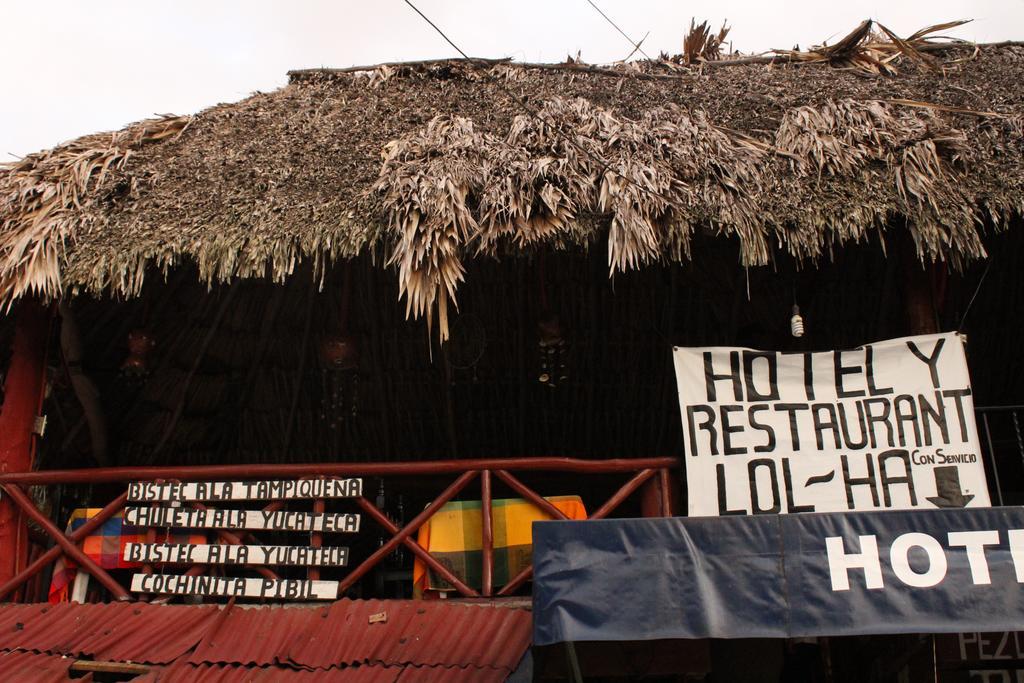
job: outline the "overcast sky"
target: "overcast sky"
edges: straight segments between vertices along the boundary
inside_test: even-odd
[[[147,0],[0,0],[0,160],[7,160],[91,132],[114,129],[157,113],[187,113],[285,85],[287,69],[361,64],[456,56],[452,48],[401,0],[281,0],[180,0],[158,3]],[[870,16],[903,36],[929,24],[969,17],[975,21],[955,31],[953,35],[981,42],[1024,38],[1024,0],[775,0],[593,0],[635,40],[650,32],[642,47],[649,54],[678,53],[691,16],[710,20],[716,27],[727,18],[734,49],[748,52],[832,42]],[[412,0],[469,55],[555,62],[580,52],[587,62],[622,60],[630,50],[629,44],[584,0]]]

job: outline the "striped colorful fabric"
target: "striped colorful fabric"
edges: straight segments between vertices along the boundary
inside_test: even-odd
[[[420,528],[416,540],[442,564],[469,586],[480,589],[482,581],[482,528],[481,501],[453,501],[445,505]],[[494,560],[492,580],[494,588],[504,586],[532,561],[532,522],[552,519],[549,515],[524,499],[493,499],[492,506]],[[438,576],[417,558],[414,564],[413,580],[415,597],[429,597],[431,591],[442,592],[455,590],[448,582]],[[580,496],[556,496],[545,498],[570,519],[579,520],[588,518]]]
[[[124,569],[140,567],[140,563],[123,561],[124,546],[129,543],[146,543],[146,528],[123,524],[123,513],[117,513],[87,537],[81,545],[83,552],[103,569]],[[69,601],[71,587],[77,574],[77,563],[63,555],[55,563],[47,600],[52,603]],[[71,513],[65,532],[69,534],[101,512],[101,508],[78,508]],[[158,530],[157,542],[198,543],[206,543],[206,538],[204,534],[174,533]]]

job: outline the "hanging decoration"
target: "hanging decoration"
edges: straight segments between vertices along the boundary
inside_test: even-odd
[[[359,354],[358,343],[352,335],[343,334],[325,336],[321,341],[320,352],[321,360],[325,367],[335,370],[353,370],[358,366]]]
[[[538,344],[539,364],[538,381],[543,385],[553,388],[569,380],[568,363],[569,342],[558,315],[551,310],[546,289],[545,265],[544,254],[540,253],[538,259],[539,294],[541,313],[538,323]]]
[[[345,419],[358,417],[359,408],[359,372],[360,350],[358,338],[349,331],[348,321],[352,288],[351,265],[347,261],[343,267],[337,330],[325,333],[319,343],[319,355],[321,370],[321,407],[320,416],[328,425],[331,430],[336,430]]]
[[[322,400],[320,418],[327,422],[331,429],[337,429],[344,419],[357,417],[359,406],[359,376],[358,372],[359,354],[358,342],[353,335],[342,333],[334,333],[326,336],[321,340],[319,350],[321,365]]]
[[[157,344],[151,333],[143,329],[136,329],[129,332],[127,342],[129,353],[121,365],[120,370],[122,375],[134,377],[143,377],[149,374],[150,370],[148,356]]]
[[[557,315],[549,315],[538,322],[538,341],[540,360],[540,369],[537,380],[542,384],[554,388],[568,380],[568,369],[567,365],[568,343]]]

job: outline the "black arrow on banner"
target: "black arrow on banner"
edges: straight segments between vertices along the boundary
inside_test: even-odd
[[[958,466],[944,466],[933,468],[936,484],[936,496],[927,498],[928,501],[941,508],[964,508],[975,496],[971,494],[964,494],[961,487]]]

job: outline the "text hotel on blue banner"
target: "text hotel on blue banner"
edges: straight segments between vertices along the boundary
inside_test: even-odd
[[[1024,507],[689,518],[629,519],[576,522],[540,522],[533,524],[535,643],[700,638],[790,637],[902,633],[933,633],[1024,630]]]
[[[820,352],[780,352],[728,347],[674,348],[674,358],[681,412],[690,516],[977,507],[990,506],[974,413],[969,376],[963,344],[955,333],[946,333],[884,341],[849,350]]]

